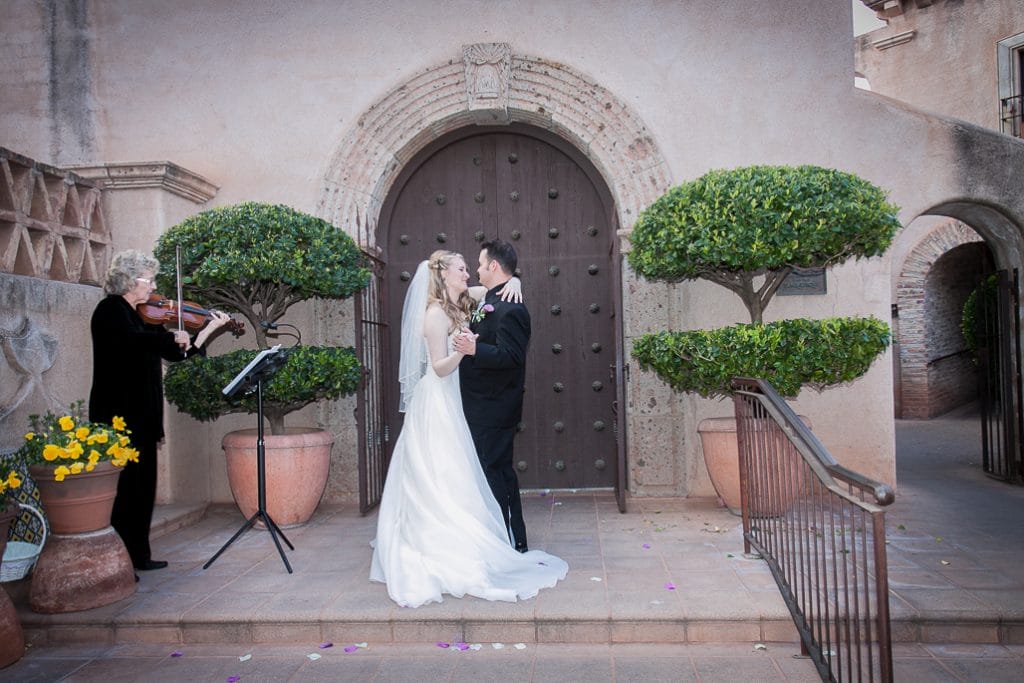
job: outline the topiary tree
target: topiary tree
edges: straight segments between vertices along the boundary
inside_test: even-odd
[[[160,291],[175,291],[175,271],[166,265],[175,263],[176,248],[180,246],[183,298],[247,318],[258,349],[268,348],[267,329],[279,320],[293,304],[313,298],[346,299],[367,286],[370,276],[359,248],[349,236],[323,220],[285,206],[251,202],[204,211],[167,230],[159,239],[153,254],[166,267],[157,279]],[[264,386],[263,406],[272,434],[284,434],[284,416],[316,400],[338,398],[355,392],[361,378],[361,368],[353,348],[304,346],[293,350],[278,373]],[[165,391],[168,401],[191,416],[204,422],[232,412],[256,412],[255,396],[226,399],[220,391],[256,354],[243,350],[216,357],[196,358],[187,363],[171,364],[165,376]]]
[[[634,341],[633,354],[644,368],[652,369],[675,389],[709,396],[730,394],[732,376],[767,378],[783,395],[795,395],[804,384],[818,389],[861,376],[889,343],[889,326],[874,318],[834,318],[817,321],[763,323],[763,313],[785,278],[795,268],[823,267],[884,253],[899,227],[896,207],[888,203],[882,190],[853,174],[812,166],[754,166],[712,172],[673,188],[642,212],[634,226],[629,263],[638,274],[649,279],[671,282],[704,278],[737,293],[747,309],[752,323],[712,331],[666,332],[644,335]]]
[[[826,267],[849,260],[880,255],[887,249],[900,225],[896,216],[898,209],[887,202],[881,189],[853,174],[812,166],[755,166],[709,172],[693,181],[674,187],[643,211],[634,226],[629,262],[636,272],[650,279],[672,282],[702,278],[725,287],[740,296],[754,323],[762,323],[762,314],[784,279],[795,268]],[[760,287],[754,281],[763,276]]]

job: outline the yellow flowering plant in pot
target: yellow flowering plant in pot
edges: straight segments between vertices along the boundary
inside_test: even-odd
[[[30,415],[31,427],[19,452],[39,490],[41,503],[52,532],[66,534],[94,531],[108,526],[121,469],[129,462],[138,462],[138,452],[131,444],[130,431],[122,418],[115,417],[112,424],[92,422],[83,417],[83,401],[77,401],[63,414]]]
[[[94,471],[101,462],[109,462],[116,467],[122,467],[129,462],[138,462],[138,451],[131,446],[130,433],[123,419],[115,416],[112,425],[91,422],[83,418],[83,401],[79,400],[71,405],[67,413],[59,415],[49,411],[44,415],[30,415],[29,419],[32,429],[25,436],[25,443],[19,452],[27,465],[52,468],[54,481],[60,482],[71,476]]]

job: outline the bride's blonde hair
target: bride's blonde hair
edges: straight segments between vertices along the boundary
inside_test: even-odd
[[[467,324],[474,304],[472,297],[465,291],[460,294],[457,301],[452,301],[444,281],[442,274],[456,259],[465,260],[461,254],[445,250],[437,250],[431,254],[428,265],[430,276],[428,291],[428,306],[433,303],[439,304],[451,322],[449,332],[456,332]]]

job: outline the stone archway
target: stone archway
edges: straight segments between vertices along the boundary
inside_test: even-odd
[[[325,169],[318,204],[318,215],[354,235],[367,247],[375,244],[376,221],[386,195],[405,164],[431,141],[467,125],[500,125],[517,122],[547,129],[579,148],[595,166],[611,190],[621,230],[630,231],[639,211],[668,189],[671,183],[667,163],[648,131],[629,105],[595,82],[567,66],[538,57],[514,54],[506,42],[464,45],[461,58],[430,67],[395,88],[365,112],[335,150]]]
[[[974,282],[963,282],[956,292],[936,281],[935,272],[936,265],[967,245],[984,244],[983,238],[970,227],[954,218],[941,224],[915,245],[903,263],[896,285],[898,365],[899,416],[905,418],[929,418],[944,412],[963,402],[962,396],[973,395],[975,379],[969,357],[955,351],[950,352],[950,338],[959,335],[959,329],[944,329],[950,327],[935,317],[951,318],[966,296],[962,290],[966,286],[968,293]],[[950,309],[949,315],[941,315],[940,309]]]
[[[572,145],[594,166],[610,192],[620,239],[624,242],[640,211],[671,187],[669,165],[642,121],[627,103],[581,73],[565,65],[534,56],[515,54],[507,43],[464,45],[460,56],[427,68],[397,86],[366,110],[336,147],[324,169],[316,214],[352,235],[364,247],[377,251],[377,225],[384,202],[404,167],[422,150],[441,137],[468,126],[496,126],[520,123],[547,130]],[[321,403],[319,421],[336,433],[353,434],[352,444],[365,441],[350,407]],[[319,337],[351,343],[350,331],[333,324],[347,315],[335,302],[318,302],[316,318]],[[356,466],[354,452],[333,467],[326,497],[355,498]],[[627,309],[617,324],[621,331],[629,328],[633,312]]]

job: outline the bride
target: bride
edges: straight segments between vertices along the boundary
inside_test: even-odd
[[[452,350],[451,338],[467,328],[471,309],[486,291],[486,287],[467,287],[469,275],[462,255],[442,249],[421,262],[407,292],[402,317],[400,373],[401,391],[400,410],[407,415],[394,449],[380,505],[370,578],[387,584],[388,595],[401,606],[414,607],[442,600],[442,594],[508,601],[530,598],[565,577],[569,566],[561,559],[538,550],[519,553],[510,543],[501,512],[481,468],[463,412],[457,371],[463,355]]]

